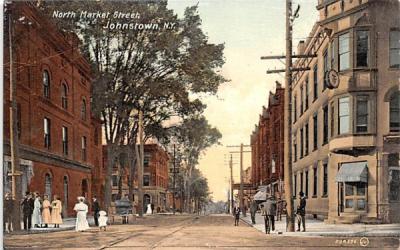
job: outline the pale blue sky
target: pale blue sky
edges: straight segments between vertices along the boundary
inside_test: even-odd
[[[205,102],[208,106],[205,112],[207,118],[213,126],[217,126],[223,136],[221,141],[223,145],[210,148],[201,159],[199,168],[209,180],[209,184],[215,200],[226,200],[229,176],[227,145],[249,144],[250,135],[258,119],[263,105],[267,105],[267,97],[270,90],[274,91],[275,79],[283,83],[284,79],[279,75],[266,75],[266,69],[285,68],[280,61],[261,61],[259,56],[268,55],[279,55],[285,52],[285,0],[169,0],[169,7],[175,10],[181,16],[186,6],[198,4],[200,17],[202,18],[202,28],[212,43],[225,43],[224,53],[226,61],[221,73],[232,82],[222,85],[217,97],[206,97]],[[294,0],[293,8],[300,4],[300,18],[295,20],[293,45],[295,49],[299,40],[307,37],[317,19],[318,13],[316,9],[317,0]],[[234,167],[234,180],[239,181],[239,167],[237,163]],[[246,153],[244,160],[244,168],[250,166],[250,154]],[[234,162],[239,162],[239,157],[235,156]]]

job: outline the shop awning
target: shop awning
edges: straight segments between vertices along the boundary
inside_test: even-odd
[[[265,201],[267,196],[267,193],[266,186],[260,186],[257,193],[254,196],[254,200],[259,201]]]
[[[336,176],[336,182],[365,182],[366,184],[368,177],[368,173],[367,162],[357,162],[353,163],[346,163],[342,164]]]

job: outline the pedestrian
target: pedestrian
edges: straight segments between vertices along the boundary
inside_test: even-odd
[[[33,201],[32,196],[28,190],[25,195],[25,197],[21,204],[23,212],[23,218],[24,230],[30,230],[31,228],[32,216],[34,204],[34,199]]]
[[[147,207],[146,214],[152,214],[151,204],[147,204]]]
[[[89,225],[86,217],[87,215],[88,210],[88,206],[85,203],[85,198],[81,196],[82,197],[78,197],[78,202],[74,207],[74,211],[78,212],[77,213],[76,220],[76,226],[75,230],[81,232],[86,230],[89,229]]]
[[[286,206],[286,202],[280,195],[277,202],[277,220],[281,221],[282,219],[282,214],[285,214]]]
[[[47,225],[51,223],[51,216],[50,211],[51,205],[48,199],[48,195],[44,195],[43,197],[42,210],[42,223],[44,224],[44,228],[46,228],[49,226]]]
[[[250,212],[251,216],[252,224],[256,224],[255,217],[256,213],[258,209],[258,205],[256,201],[257,200],[253,200],[250,205]]]
[[[62,204],[60,198],[56,195],[54,195],[54,198],[51,204],[51,223],[54,224],[54,228],[59,228],[59,225],[63,223],[62,220],[61,214],[62,212]]]
[[[95,195],[93,198],[92,209],[94,220],[96,226],[99,226],[99,222],[98,219],[100,210],[100,206],[98,201]]]
[[[13,226],[12,221],[14,209],[14,201],[10,193],[6,193],[4,198],[4,206],[3,210],[4,216],[4,231],[8,233],[12,232],[13,230]]]
[[[155,204],[151,203],[151,210],[152,212],[150,213],[154,214],[154,205]]]
[[[300,199],[299,204],[297,208],[296,214],[298,227],[297,231],[300,231],[300,225],[302,224],[303,229],[302,232],[304,232],[306,231],[305,226],[305,216],[306,210],[305,212],[306,204],[306,199],[303,192],[301,190],[299,193],[299,197]]]
[[[99,216],[98,220],[99,224],[99,230],[105,229],[103,230],[106,231],[107,223],[108,219],[107,214],[106,212],[102,210],[103,211],[99,211]]]
[[[264,217],[266,225],[266,233],[269,234],[271,229],[273,230],[271,231],[275,231],[275,224],[276,206],[276,202],[274,196],[270,195],[272,196],[268,196],[267,201],[263,203],[264,207],[263,206],[264,212]]]
[[[41,213],[41,209],[42,207],[40,195],[38,192],[35,192],[34,195],[34,206],[32,216],[32,225],[34,225],[34,228],[38,228],[41,227],[42,222]]]
[[[239,207],[237,206],[235,206],[234,211],[235,222],[235,226],[239,226],[240,213],[241,211]]]

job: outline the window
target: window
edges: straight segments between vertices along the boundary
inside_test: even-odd
[[[400,30],[391,30],[390,33],[390,53],[389,57],[390,67],[393,68],[400,68]]]
[[[300,131],[300,159],[303,158],[304,152],[304,128],[301,128]]]
[[[81,118],[82,120],[86,120],[86,109],[87,111],[86,104],[86,100],[84,99],[82,99],[81,108]]]
[[[97,126],[94,130],[94,144],[97,146],[99,143],[99,136],[98,129]]]
[[[329,66],[328,63],[329,63],[328,58],[328,52],[326,49],[323,54],[323,84],[324,82],[323,87],[323,92],[327,87],[328,85],[327,78],[326,76],[329,70]]]
[[[150,176],[148,175],[144,175],[143,178],[143,186],[150,186]]]
[[[62,100],[62,108],[67,109],[68,107],[68,88],[66,84],[64,82],[62,85],[61,102]]]
[[[399,153],[392,153],[388,155],[389,176],[389,200],[392,201],[400,201],[400,174],[399,157]]]
[[[309,92],[309,82],[308,78],[306,78],[305,87],[305,110],[309,109],[308,108]]]
[[[300,95],[301,93],[300,100],[300,114],[302,115],[304,111],[304,100],[303,102],[304,98],[304,95],[303,86],[300,86]]]
[[[330,44],[330,55],[331,59],[330,62],[330,67],[331,69],[335,68],[335,53],[336,55],[335,41],[332,41]]]
[[[309,124],[306,124],[305,127],[305,155],[308,155],[309,151]]]
[[[118,176],[116,175],[112,175],[112,186],[116,186],[114,187],[118,186]]]
[[[354,208],[355,205],[356,210],[365,210],[366,206],[366,202],[365,198],[366,192],[366,183],[362,182],[351,182],[347,183],[346,181],[345,186],[345,208]]]
[[[343,98],[339,98],[339,109],[338,114],[339,118],[338,120],[339,124],[339,128],[338,133],[340,134],[349,133],[350,131],[350,118],[349,101],[349,97],[341,97]]]
[[[339,36],[339,71],[349,69],[350,65],[350,37],[349,33],[345,33],[345,34]]]
[[[21,105],[19,102],[17,105],[17,133],[18,139],[21,139],[22,128],[21,117]]]
[[[313,117],[313,148],[315,151],[318,147],[318,115],[316,112]]]
[[[361,30],[356,32],[356,39],[357,37],[356,46],[357,51],[356,54],[356,67],[368,67],[369,61],[368,55],[369,53],[369,32],[364,30]]]
[[[293,151],[294,158],[294,162],[298,161],[297,160],[297,140],[296,133],[294,133],[295,137],[294,135],[293,142],[293,150],[294,152]]]
[[[82,156],[82,160],[85,161],[86,161],[87,157],[87,140],[85,136],[84,135],[81,139],[81,144]]]
[[[51,143],[51,123],[50,119],[46,118],[44,118],[44,146],[45,148],[50,149]]]
[[[324,124],[323,131],[323,145],[327,143],[328,141],[328,106],[326,106],[328,105],[324,106],[323,111],[323,126]]]
[[[297,193],[297,174],[294,174],[294,186],[293,184],[294,188],[293,196],[296,197]]]
[[[318,187],[318,177],[317,166],[314,166],[313,171],[313,196],[315,196],[316,197],[318,193],[317,189]]]
[[[43,76],[42,82],[43,80],[43,94],[45,98],[50,98],[50,79],[49,72],[46,70],[43,71],[43,75],[42,78]]]
[[[308,197],[309,185],[309,171],[307,171],[309,170],[305,171],[305,196]]]
[[[359,96],[357,97],[356,116],[357,114],[356,121],[356,132],[368,132],[368,96]]]
[[[64,211],[66,211],[67,206],[69,198],[69,194],[68,181],[68,177],[66,176],[64,176],[63,181],[64,197],[63,204],[65,207]]]
[[[300,174],[300,191],[304,192],[303,191],[304,185],[304,175],[302,171]]]
[[[327,163],[324,163],[323,166],[323,196],[327,196],[328,194],[328,167]]]
[[[297,119],[297,97],[298,96],[294,95],[293,104],[293,108],[294,112],[293,114],[294,118],[293,119],[293,123],[295,123]]]
[[[68,128],[64,126],[62,128],[62,145],[63,153],[64,155],[68,155]]]
[[[313,75],[313,100],[315,101],[318,97],[318,67],[317,62],[315,66],[314,64]]]
[[[52,178],[50,174],[46,173],[45,176],[45,193],[43,194],[48,195],[50,201],[52,197]]]
[[[333,101],[330,106],[331,112],[330,121],[331,131],[330,129],[331,135],[331,137],[335,136],[335,105]]]
[[[143,162],[144,160],[144,167],[148,167],[149,165],[150,160],[150,156],[149,155],[145,155],[144,158]]]
[[[390,101],[390,132],[399,132],[400,130],[400,92],[396,92],[391,96]]]

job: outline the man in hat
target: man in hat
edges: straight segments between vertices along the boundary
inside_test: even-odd
[[[300,226],[302,223],[303,230],[301,231],[305,232],[305,215],[306,199],[303,192],[301,190],[299,193],[299,197],[300,199],[299,204],[297,208],[296,214],[298,227],[297,231],[300,231]]]
[[[265,219],[265,221],[270,226],[266,227],[266,233],[270,234],[270,230],[271,228],[273,232],[275,229],[275,222],[274,218],[276,214],[276,206],[277,208],[276,202],[274,196],[270,195],[267,196],[267,201],[265,202],[264,203]],[[267,221],[268,219],[268,223]]]
[[[21,203],[23,214],[23,218],[24,230],[29,230],[31,229],[31,225],[32,215],[34,207],[34,201],[30,192],[28,190],[25,195],[25,197]]]
[[[251,216],[252,224],[256,224],[255,217],[255,215],[258,209],[258,205],[256,201],[256,200],[253,199],[250,205],[250,212]]]

